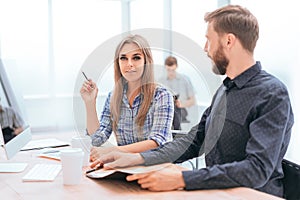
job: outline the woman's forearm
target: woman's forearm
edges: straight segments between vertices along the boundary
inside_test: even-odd
[[[86,104],[86,108],[87,124],[87,130],[89,135],[93,134],[99,127],[100,125],[98,118],[96,109],[96,105],[94,104]]]
[[[146,141],[137,142],[132,144],[121,146],[116,147],[122,151],[126,152],[137,153],[145,151],[159,147],[158,146],[158,144],[153,140],[144,140]]]

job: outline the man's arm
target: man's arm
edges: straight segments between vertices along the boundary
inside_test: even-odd
[[[181,105],[178,107],[186,108],[190,107],[196,104],[196,100],[195,93],[193,86],[190,80],[187,76],[184,76],[185,82],[186,91],[184,91],[188,94],[187,95],[188,98],[182,102],[181,101]]]
[[[179,103],[176,103],[176,106],[180,108],[187,108],[192,106],[195,105],[196,101],[195,96],[190,96],[188,99],[183,102],[182,103],[179,99],[177,102]]]
[[[112,169],[118,167],[126,167],[130,166],[141,165],[144,163],[144,159],[141,157],[140,153],[129,153],[118,151],[112,151],[112,152],[105,154],[104,155],[99,157],[92,162],[90,166],[92,168],[103,165],[104,168],[108,169]]]
[[[144,165],[150,165],[168,162],[182,162],[192,158],[197,157],[204,153],[203,140],[204,142],[205,127],[206,119],[210,111],[210,106],[203,114],[200,122],[190,130],[188,134],[182,137],[176,139],[171,142],[167,143],[163,146],[159,148],[151,150],[152,151],[142,152],[141,155],[145,161]]]
[[[204,113],[199,124],[193,127],[187,135],[180,138],[177,138],[171,142],[169,142],[162,146],[155,149],[151,150],[141,153],[131,153],[119,152],[115,151],[98,157],[91,165],[92,168],[100,164],[104,164],[104,167],[107,168],[124,167],[144,164],[146,165],[150,165],[169,162],[182,162],[191,158],[199,156],[203,153],[203,148],[201,145],[204,139],[204,135],[205,125],[206,120],[209,109],[207,109]]]
[[[21,133],[24,129],[21,127],[16,128],[14,130],[14,134],[17,135]]]
[[[92,158],[93,162],[91,165],[92,168],[100,164],[104,164],[104,167],[107,168],[124,167],[138,165],[143,164],[147,165],[151,165],[169,162],[174,162],[181,159],[187,159],[195,157],[199,154],[199,149],[196,144],[192,144],[195,139],[197,125],[189,132],[189,134],[185,136],[169,142],[162,146],[155,149],[140,153],[131,153],[119,151],[113,151],[109,153],[95,156],[99,158]]]
[[[137,180],[141,187],[156,191],[161,191],[174,190],[183,187],[187,190],[228,188],[245,186],[273,194],[282,195],[280,188],[280,182],[281,160],[287,148],[293,122],[293,116],[288,97],[286,94],[279,94],[272,97],[264,97],[265,101],[255,107],[260,109],[258,116],[250,125],[250,138],[247,144],[246,153],[247,157],[243,160],[220,164],[216,164],[209,167],[191,171],[189,170],[180,172],[180,169],[169,169],[151,173],[128,176],[126,180]],[[159,153],[159,158],[162,156]]]
[[[18,112],[13,109],[12,108],[13,116],[13,130],[14,130],[13,134],[16,135],[20,134],[24,129],[23,126],[24,128],[24,121],[23,119]]]
[[[226,188],[243,186],[257,189],[274,194],[276,189],[280,188],[280,181],[281,161],[286,151],[290,136],[293,122],[293,116],[288,96],[286,91],[281,91],[270,97],[267,92],[263,98],[265,100],[254,108],[259,110],[255,120],[250,123],[249,128],[250,136],[246,146],[245,153],[246,157],[242,160],[213,166],[195,171],[184,171],[183,175],[186,185],[186,190],[205,189]],[[276,191],[279,195],[281,191]],[[270,192],[270,188],[274,189]],[[268,192],[267,190],[263,188],[268,188]]]
[[[182,171],[186,170],[188,170],[180,166],[172,164],[160,170],[142,174],[136,174],[130,175],[126,177],[127,181],[132,181],[137,180],[138,184],[144,189],[148,189],[152,191],[165,191],[176,190],[185,188],[185,183],[183,178]]]

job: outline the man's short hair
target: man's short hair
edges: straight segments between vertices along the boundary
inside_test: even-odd
[[[167,57],[165,61],[165,65],[169,66],[176,65],[177,65],[177,59],[174,57],[172,56],[168,56],[170,57]]]

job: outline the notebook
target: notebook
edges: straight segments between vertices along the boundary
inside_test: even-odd
[[[131,174],[146,173],[153,171],[158,171],[164,168],[173,165],[170,163],[165,163],[156,165],[148,166],[138,166],[122,168],[110,169],[105,169],[101,168],[97,170],[89,170],[86,172],[86,176],[90,178],[97,178],[95,179],[102,178],[122,179],[124,179],[127,175]]]
[[[70,143],[56,139],[57,138],[48,138],[50,139],[46,139],[32,140],[25,145],[21,150],[21,151],[32,150],[45,148],[69,146],[70,144]]]

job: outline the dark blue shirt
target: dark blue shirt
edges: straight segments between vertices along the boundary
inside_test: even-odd
[[[190,132],[185,136],[168,143],[161,147],[154,150],[141,153],[147,165],[165,162],[181,162],[205,153],[206,165],[208,167],[197,170],[183,172],[183,177],[186,185],[185,190],[206,189],[213,189],[239,187],[248,187],[279,196],[283,196],[283,186],[281,180],[283,176],[281,162],[286,152],[290,139],[291,131],[294,121],[293,114],[288,93],[286,88],[283,83],[273,76],[262,70],[259,61],[256,64],[232,80],[226,78],[223,83],[214,96],[211,106],[205,111],[198,125],[192,128]],[[214,110],[217,106],[222,108]],[[208,126],[212,124],[211,129]]]

